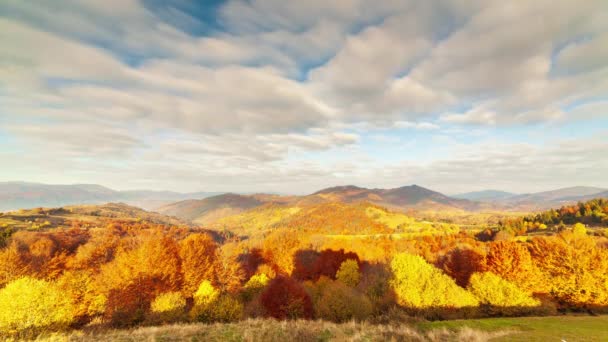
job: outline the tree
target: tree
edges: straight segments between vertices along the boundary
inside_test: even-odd
[[[171,322],[179,320],[184,316],[186,307],[186,300],[180,292],[168,292],[158,295],[151,304],[152,320],[157,320],[161,322]]]
[[[330,279],[329,283],[323,286],[319,298],[315,303],[316,310],[315,310],[317,318],[321,318],[327,320],[335,322],[344,322],[352,319],[363,320],[372,314],[372,305],[368,298],[363,294],[358,292],[354,289],[339,281],[331,281]]]
[[[298,282],[291,278],[284,276],[276,276],[268,285],[261,296],[261,302],[269,316],[279,319],[293,319],[302,318],[309,319],[313,317],[313,308],[311,298],[302,286]]]
[[[357,286],[360,280],[361,276],[359,268],[359,264],[356,260],[348,259],[341,264],[339,269],[336,274],[336,279],[348,286],[353,287]]]
[[[533,298],[524,291],[520,289],[514,284],[490,272],[476,273],[471,276],[470,283],[467,288],[472,294],[476,296],[480,303],[490,306],[490,313],[495,314],[502,314],[506,315],[515,314],[521,314],[533,307],[541,305],[539,301]]]
[[[429,264],[422,258],[418,256],[404,253],[399,253],[392,259],[391,266],[393,277],[391,284],[397,296],[398,304],[407,308],[416,309],[439,308],[459,308],[478,305],[476,298],[468,292],[457,285],[452,278],[444,274],[438,269]]]
[[[22,277],[10,283],[0,291],[0,332],[8,332],[9,334],[22,333],[26,331],[39,332],[43,330],[54,330],[66,328],[74,320],[72,305],[69,297],[66,297],[54,283],[49,282],[28,277]]]
[[[200,283],[205,279],[216,279],[217,245],[209,234],[197,234],[191,234],[179,243],[179,250],[184,280],[183,291],[187,296],[191,296],[196,290]]]
[[[497,242],[493,242],[489,244],[489,251],[487,255],[487,271],[494,273],[502,278],[512,282],[525,291],[531,292],[539,288],[542,282],[541,275],[536,267],[528,250],[524,244],[512,241],[501,241]]]
[[[440,263],[440,268],[447,274],[454,279],[459,286],[466,287],[472,274],[476,272],[483,272],[486,268],[486,257],[484,252],[468,247],[458,247],[447,253],[442,259]]]

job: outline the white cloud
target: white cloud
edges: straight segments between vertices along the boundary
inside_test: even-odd
[[[187,30],[201,24],[198,18],[166,4],[171,11],[161,15],[149,5],[137,0],[103,2],[76,0],[22,2],[10,0],[0,3],[0,120],[2,128],[1,144],[17,147],[21,154],[5,151],[15,169],[0,172],[29,175],[39,172],[28,166],[38,156],[51,178],[66,179],[60,161],[74,165],[74,179],[109,177],[118,183],[141,174],[141,184],[154,184],[160,175],[172,179],[171,184],[185,188],[203,178],[206,184],[228,184],[236,186],[276,186],[297,182],[301,190],[347,179],[371,184],[386,176],[398,182],[441,182],[448,176],[499,182],[533,164],[544,162],[560,167],[555,183],[564,183],[578,152],[595,162],[580,161],[585,165],[606,171],[605,157],[597,152],[603,145],[582,145],[573,154],[511,141],[495,148],[471,142],[451,158],[438,160],[438,155],[447,155],[443,145],[459,144],[457,137],[475,131],[475,142],[492,129],[518,129],[533,123],[565,124],[605,119],[605,97],[608,92],[608,5],[604,0],[515,2],[443,0],[374,2],[359,0],[329,1],[231,0],[218,9],[218,27],[198,37]],[[432,161],[407,164],[408,178],[403,177],[403,166],[367,155],[366,137],[376,134],[371,139],[389,148],[397,142]],[[380,139],[379,135],[398,129],[412,129],[397,139]],[[531,174],[528,185],[550,171],[543,165]],[[409,134],[429,137],[421,142],[405,141]],[[474,177],[465,173],[468,167],[482,172]],[[601,183],[593,169],[584,174]],[[433,135],[414,131],[440,131]],[[427,143],[431,149],[420,152]]]

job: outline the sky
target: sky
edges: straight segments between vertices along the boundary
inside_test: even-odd
[[[608,0],[538,0],[534,1],[454,0],[401,1],[328,0],[209,0],[205,1],[115,0],[1,0],[0,9],[0,181],[26,181],[56,184],[97,183],[116,189],[308,193],[330,186],[351,184],[387,188],[416,184],[449,194],[487,189],[526,193],[576,185],[608,187]]]

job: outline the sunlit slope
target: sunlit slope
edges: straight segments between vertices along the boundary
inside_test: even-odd
[[[46,208],[24,209],[11,212],[2,213],[0,216],[0,228],[8,228],[32,230],[67,227],[72,227],[76,222],[79,226],[88,227],[104,227],[106,223],[110,221],[141,222],[171,226],[181,226],[186,225],[186,222],[176,218],[163,215],[155,212],[151,212],[132,206],[122,203],[108,203],[101,205],[88,205],[68,206],[56,208]]]
[[[289,229],[327,235],[361,235],[417,233],[436,231],[453,231],[458,228],[452,225],[419,221],[402,213],[391,211],[385,208],[365,202],[351,204],[338,202],[330,202],[312,205],[303,205],[293,206],[273,204],[269,204],[249,210],[239,214],[223,218],[212,224],[211,228],[229,230],[240,235],[251,236],[264,233],[274,229]]]
[[[206,225],[219,220],[225,217],[238,214],[244,211],[265,204],[253,196],[249,196],[234,194],[224,194],[199,200],[186,200],[167,205],[157,209],[158,212],[163,214],[177,217],[194,222],[195,224]]]

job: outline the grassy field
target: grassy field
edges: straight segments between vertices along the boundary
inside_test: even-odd
[[[422,331],[431,331],[444,328],[453,331],[466,327],[479,331],[493,332],[504,330],[512,330],[516,332],[494,339],[496,341],[541,341],[545,342],[554,341],[608,341],[608,316],[554,316],[550,317],[529,317],[507,318],[496,318],[473,320],[462,320],[427,322],[418,324],[418,328]]]
[[[193,341],[287,341],[291,342],[308,341],[477,341],[599,341],[608,341],[608,316],[555,316],[550,317],[497,318],[493,319],[441,321],[435,322],[418,322],[382,324],[358,323],[352,322],[341,324],[319,321],[279,321],[258,319],[226,324],[179,324],[118,330],[89,328],[84,330],[44,336],[38,339],[45,341],[174,341],[182,340]]]

